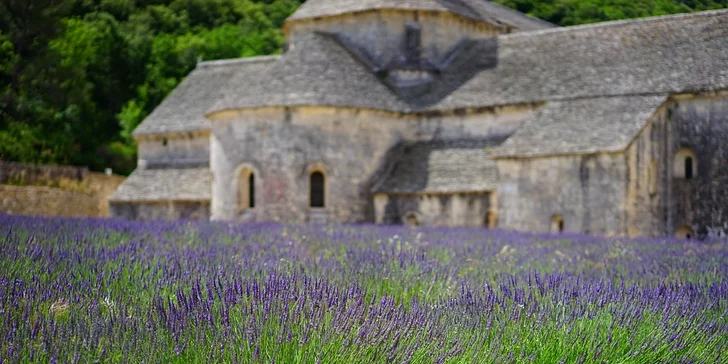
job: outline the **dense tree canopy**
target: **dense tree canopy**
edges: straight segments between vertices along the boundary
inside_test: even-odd
[[[29,162],[86,165],[95,170],[111,167],[118,172],[129,173],[135,166],[135,147],[130,133],[202,58],[207,60],[279,53],[283,40],[279,29],[284,21],[300,4],[302,0],[0,0],[0,160]],[[728,7],[728,0],[496,0],[502,4],[560,25],[567,25]]]

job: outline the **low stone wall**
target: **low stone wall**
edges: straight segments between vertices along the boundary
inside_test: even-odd
[[[99,214],[94,216],[105,217],[111,216],[109,214],[109,207],[108,198],[112,196],[125,179],[125,177],[116,175],[106,175],[104,174],[91,172],[85,176],[83,183],[95,192],[96,202],[97,200]]]
[[[24,215],[78,217],[84,216],[95,217],[109,217],[109,210],[108,199],[125,179],[121,176],[90,172],[85,168],[81,167],[47,166],[40,166],[0,162],[0,213]]]
[[[73,181],[82,182],[86,176],[90,173],[86,167],[63,166],[39,165],[34,165],[21,163],[5,162],[0,161],[0,184],[7,185],[27,186],[31,185],[36,186],[54,186],[63,181]]]
[[[89,216],[104,216],[108,215],[108,207],[105,215],[101,210],[97,194],[92,191],[71,190],[52,187],[0,185],[0,211],[9,214],[44,216],[62,216],[66,217]]]

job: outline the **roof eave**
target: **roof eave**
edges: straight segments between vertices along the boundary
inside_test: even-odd
[[[489,187],[491,188],[469,189],[446,189],[428,190],[406,191],[397,191],[375,190],[372,191],[373,194],[380,194],[394,196],[411,196],[434,195],[441,195],[464,194],[470,194],[491,193],[496,191],[496,187]]]
[[[140,204],[149,203],[173,203],[177,202],[192,203],[210,203],[212,198],[170,198],[140,199],[120,198],[116,198],[113,196],[108,199],[108,203],[136,203]]]

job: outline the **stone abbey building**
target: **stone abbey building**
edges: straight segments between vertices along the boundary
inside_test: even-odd
[[[139,166],[110,199],[112,215],[132,219],[207,219],[229,221],[364,222],[434,226],[479,226],[539,232],[577,232],[602,235],[677,235],[687,237],[728,233],[728,10],[561,28],[484,0],[308,0],[283,25],[287,45],[282,55],[201,63],[133,133],[138,143]]]

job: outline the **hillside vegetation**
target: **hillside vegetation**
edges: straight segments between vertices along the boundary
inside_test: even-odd
[[[283,39],[279,30],[282,23],[300,4],[301,0],[0,0],[0,160],[40,163],[86,165],[95,171],[111,166],[116,172],[129,173],[135,166],[135,145],[129,134],[146,117],[201,59],[206,60],[272,54],[280,51]],[[503,4],[560,25],[571,25],[610,20],[695,11],[727,7],[727,0],[497,0]]]

